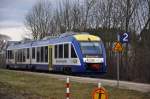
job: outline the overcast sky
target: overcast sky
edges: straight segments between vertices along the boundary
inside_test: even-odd
[[[30,31],[27,31],[24,25],[25,16],[30,9],[31,11],[32,6],[37,2],[40,0],[0,0],[0,34],[4,34],[9,36],[13,39],[10,40],[20,40]],[[52,5],[55,5],[60,0],[48,0],[51,1]]]

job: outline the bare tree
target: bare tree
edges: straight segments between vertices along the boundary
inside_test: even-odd
[[[7,42],[10,38],[10,37],[3,34],[0,34],[0,68],[3,67],[4,67],[5,63],[5,58],[6,60],[5,56],[4,51],[6,47]]]
[[[141,27],[141,32],[140,30],[141,33],[145,30],[147,29],[150,30],[150,0],[143,0],[143,1],[140,6],[142,8],[140,10],[142,14],[140,19],[139,17],[139,21],[141,22],[138,22],[145,25],[141,26],[143,25],[139,26]]]
[[[34,5],[32,9],[27,15],[25,20],[25,24],[27,28],[31,31],[34,39],[41,39],[46,36],[47,36],[50,30],[50,28],[49,28],[51,24],[52,19],[51,10],[52,10],[51,3],[47,1],[48,2],[44,1],[39,1],[38,3]]]
[[[6,35],[0,34],[0,51],[2,51],[2,50],[5,46],[8,40],[10,40],[10,37]]]

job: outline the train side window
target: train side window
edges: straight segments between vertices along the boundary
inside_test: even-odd
[[[29,48],[27,48],[27,59],[29,59]]]
[[[22,50],[20,48],[20,62],[22,62]]]
[[[58,45],[55,45],[55,50],[54,48],[55,54],[55,58],[58,58],[57,55],[58,57],[57,52],[58,54],[57,50],[58,52],[57,48],[58,50]]]
[[[18,53],[17,60],[19,63],[19,50],[18,48]]]
[[[12,53],[10,49],[9,54],[9,59],[11,59],[11,55]]]
[[[13,53],[13,51],[11,49],[9,52],[9,59],[13,59],[14,58]]]
[[[23,60],[24,56],[23,49],[21,49],[22,55],[22,62],[24,62],[24,58]]]
[[[10,60],[10,51],[8,51],[8,57]]]
[[[21,49],[22,51],[21,50],[22,54],[22,62],[24,62],[24,49]]]
[[[7,60],[7,51],[6,49],[5,56]]]
[[[18,53],[17,60],[19,63],[19,50],[18,48]]]
[[[20,63],[22,60],[22,53],[20,48]]]
[[[45,46],[45,62],[48,62],[48,46]]]
[[[11,51],[9,51],[9,59],[11,59]]]
[[[9,49],[7,52],[7,57],[9,60]]]
[[[18,51],[18,62],[20,62],[20,48]]]
[[[35,59],[35,48],[32,48],[32,59]]]
[[[11,59],[11,53],[10,49],[8,53],[9,59]]]
[[[15,55],[16,58],[17,63],[18,61],[18,49],[16,52],[16,57]]]
[[[77,58],[77,56],[74,49],[73,45],[71,45],[71,58]]]
[[[9,60],[9,49],[7,52],[7,57]]]
[[[9,50],[9,59],[11,59],[11,50]]]
[[[25,62],[25,49],[23,49],[23,62]]]
[[[15,58],[14,57],[13,50],[11,50],[11,59]]]
[[[19,62],[21,62],[21,49],[19,49]]]
[[[17,59],[18,54],[17,56],[17,50],[15,53],[15,61],[19,61]]]
[[[68,58],[69,56],[69,45],[68,44],[64,44],[64,58]]]
[[[21,62],[23,62],[23,49],[21,49]]]
[[[42,63],[44,59],[43,55],[44,57],[44,47],[41,47],[41,57],[40,55],[41,59],[41,61]]]
[[[21,56],[22,54],[21,59],[22,57],[21,62],[23,62],[23,49],[21,49]]]
[[[12,57],[14,60],[14,58],[15,53],[13,49],[12,53]]]
[[[63,45],[61,45],[63,44],[59,45],[59,58],[63,58]]]
[[[38,59],[36,59],[38,63],[40,60],[40,49],[41,48],[37,47],[37,57],[36,58]]]

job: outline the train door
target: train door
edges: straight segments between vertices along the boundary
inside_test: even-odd
[[[49,45],[48,48],[48,54],[49,52],[48,57],[49,70],[52,70],[52,45]]]

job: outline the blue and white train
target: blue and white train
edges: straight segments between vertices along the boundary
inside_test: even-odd
[[[61,36],[54,38],[44,40],[32,41],[23,43],[13,44],[7,47],[6,56],[6,63],[7,68],[16,68],[25,69],[38,70],[59,71],[67,73],[91,73],[89,72],[96,73],[104,73],[107,71],[106,56],[105,49],[102,41],[100,37],[92,35],[86,33],[80,34],[74,33],[76,34],[67,35],[62,34]]]

